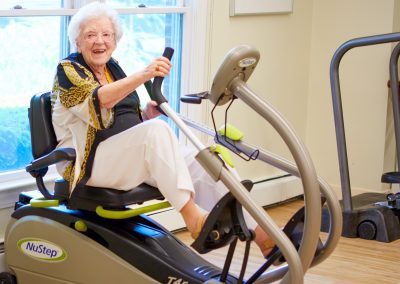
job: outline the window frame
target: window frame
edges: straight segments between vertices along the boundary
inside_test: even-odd
[[[71,16],[75,14],[78,10],[78,8],[61,8],[57,9],[20,9],[0,10],[0,17],[18,17],[41,16]],[[188,13],[189,9],[188,7],[183,7],[172,6],[168,7],[153,7],[139,8],[135,7],[129,8],[117,8],[115,9],[120,15],[127,14],[164,14],[179,13],[184,14]]]
[[[182,78],[180,87],[182,94],[204,90],[208,89],[210,85],[207,79],[210,74],[209,50],[208,49],[210,42],[210,35],[206,32],[210,25],[210,19],[208,12],[212,4],[211,0],[181,0],[177,2],[177,6],[136,8],[138,7],[116,8],[116,11],[120,14],[157,14],[162,13],[166,14],[177,13],[183,14],[182,51],[182,57],[181,61],[182,69]],[[36,189],[35,180],[25,170],[21,170],[9,171],[0,173],[0,209],[10,207],[15,201],[19,193],[23,191]],[[82,6],[88,1],[66,0],[65,8],[53,9],[24,9],[0,10],[0,17],[17,17],[40,16],[70,16],[74,15],[78,8],[69,8]],[[186,104],[181,104],[180,111],[183,115],[205,123],[209,108],[207,104],[203,104],[202,108],[192,109]],[[51,166],[45,178],[45,182],[51,184],[59,176],[54,166]],[[180,135],[180,142],[188,143],[184,135]],[[188,66],[197,66],[195,71],[191,68]]]

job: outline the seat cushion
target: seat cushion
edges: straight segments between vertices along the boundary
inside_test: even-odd
[[[146,201],[157,199],[165,199],[158,189],[149,185],[143,183],[137,187],[127,191],[106,188],[87,186],[78,186],[73,192],[71,196],[67,201],[68,207],[72,209],[80,209],[94,211],[98,205],[106,208],[120,208],[129,205],[136,204],[140,204]],[[68,183],[61,179],[56,180],[56,188],[64,187],[68,185]]]

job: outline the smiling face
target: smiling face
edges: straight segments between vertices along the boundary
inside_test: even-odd
[[[113,25],[109,18],[107,16],[91,19],[90,19],[81,25],[81,31],[79,36],[76,42],[78,52],[82,53],[85,61],[89,66],[95,70],[97,69],[104,68],[104,65],[108,62],[112,55],[112,54],[116,47],[116,43],[114,30]]]

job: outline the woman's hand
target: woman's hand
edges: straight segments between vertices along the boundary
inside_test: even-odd
[[[144,120],[148,120],[159,116],[161,113],[158,111],[157,107],[157,103],[154,101],[149,101],[143,111],[143,118]]]
[[[154,60],[144,69],[136,73],[130,75],[125,78],[116,81],[109,84],[104,85],[99,88],[98,94],[100,102],[101,107],[104,108],[109,109],[113,107],[120,101],[145,82],[148,81],[157,76],[164,77],[168,75],[172,66],[169,60],[165,57],[159,57]],[[158,110],[157,113],[153,113],[151,115],[159,116]]]
[[[152,61],[143,71],[145,75],[147,80],[146,81],[151,79],[155,77],[164,77],[168,75],[172,66],[170,61],[165,57],[159,57]]]

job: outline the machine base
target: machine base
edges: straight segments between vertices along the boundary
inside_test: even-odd
[[[13,284],[13,277],[20,283],[38,284],[63,283],[171,283],[176,280],[180,283],[202,283],[212,279],[217,280],[221,273],[221,269],[211,264],[185,245],[159,224],[144,215],[140,215],[126,219],[116,220],[102,218],[91,212],[79,210],[71,210],[62,205],[55,207],[33,207],[28,203],[31,196],[22,193],[6,230],[5,247],[5,253],[8,273],[1,273],[0,283]],[[226,283],[237,283],[237,279],[229,274]]]
[[[342,236],[352,238],[360,238],[370,240],[374,240],[382,242],[391,242],[400,238],[400,211],[389,206],[385,206],[386,195],[379,193],[365,193],[352,197],[353,211],[347,212],[343,212],[343,227]],[[329,210],[325,205],[322,210],[322,220],[321,231],[328,232],[330,227]],[[340,201],[342,206],[343,207],[342,201]]]

